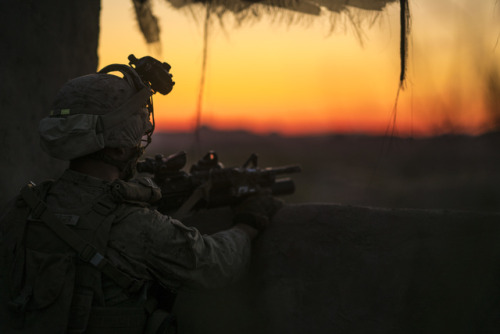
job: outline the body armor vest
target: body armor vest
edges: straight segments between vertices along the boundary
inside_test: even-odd
[[[29,185],[23,189],[15,205],[2,220],[0,234],[1,248],[0,299],[2,303],[0,311],[0,333],[85,333],[96,334],[113,333],[136,334],[144,332],[148,315],[154,311],[155,302],[145,297],[141,299],[142,303],[135,303],[129,307],[109,307],[105,306],[102,282],[103,274],[131,296],[145,295],[145,283],[132,278],[112,265],[105,257],[110,229],[118,213],[126,208],[121,202],[131,201],[139,203],[145,197],[156,198],[159,192],[146,187],[136,185],[128,186],[124,181],[114,181],[109,191],[96,198],[92,204],[78,212],[70,212],[52,213],[43,202],[52,184],[50,180],[38,186]]]

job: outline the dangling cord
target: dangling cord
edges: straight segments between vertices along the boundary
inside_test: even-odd
[[[211,1],[206,2],[206,11],[204,28],[203,49],[201,75],[198,96],[196,112],[195,138],[195,152],[196,156],[201,155],[201,139],[200,137],[201,123],[202,103],[205,84],[206,69],[207,65],[208,47],[208,41],[210,22],[211,5]]]
[[[377,158],[373,172],[368,183],[370,187],[374,181],[383,157],[389,152],[397,133],[396,128],[397,114],[397,110],[400,93],[405,88],[408,56],[408,39],[410,32],[410,13],[408,0],[400,0],[400,59],[401,63],[399,83],[395,100],[388,125],[384,137],[381,148],[381,151]]]
[[[410,33],[410,16],[409,5],[408,0],[400,0],[400,24],[401,28],[400,35],[400,59],[401,63],[400,76],[400,87],[404,89],[406,77],[407,68],[408,52],[408,37]]]
[[[393,138],[397,135],[396,131],[396,127],[397,109],[399,100],[400,92],[405,89],[406,81],[408,58],[408,39],[410,32],[410,21],[409,0],[400,0],[400,31],[401,29],[400,38],[400,60],[401,62],[399,83],[390,122],[388,127],[386,131],[386,137],[390,132],[390,141],[389,145],[390,147]]]

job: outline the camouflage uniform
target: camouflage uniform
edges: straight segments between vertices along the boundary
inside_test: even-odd
[[[112,183],[67,169],[60,178],[49,185],[45,200],[49,209],[59,217],[77,217],[74,223],[64,222],[77,232],[80,228],[80,222],[88,217],[97,199],[108,196],[116,204],[111,213],[109,233],[95,232],[96,238],[105,243],[98,249],[114,266],[140,284],[140,290],[127,291],[106,275],[80,261],[77,255],[62,248],[58,243],[62,243],[43,223],[34,219],[26,225],[23,241],[14,245],[26,247],[26,260],[22,259],[22,269],[6,265],[4,258],[0,262],[0,302],[0,333],[33,333],[22,329],[25,327],[38,333],[65,333],[64,328],[76,329],[67,333],[79,333],[78,329],[87,328],[90,333],[142,333],[148,318],[151,319],[155,311],[163,311],[171,306],[176,291],[181,288],[216,288],[229,284],[245,273],[249,263],[251,244],[249,236],[240,229],[229,229],[210,235],[201,235],[199,231],[157,211],[137,199],[111,195]],[[9,219],[0,221],[0,240],[5,244],[2,255],[10,251],[10,240],[6,240],[19,221]],[[82,292],[91,296],[87,306],[80,304],[78,295]],[[60,247],[63,261],[69,260],[72,265],[60,265],[56,257]],[[9,280],[19,281],[20,286],[7,288]],[[159,326],[165,319],[165,315],[152,326]],[[20,272],[21,277],[9,272],[13,269]],[[78,309],[84,315],[74,316]],[[90,240],[98,246],[99,240]],[[19,331],[10,331],[18,325]],[[17,305],[13,310],[11,304]]]
[[[118,210],[118,215],[111,227],[106,256],[119,267],[139,279],[154,280],[174,290],[182,286],[198,288],[211,288],[223,286],[237,278],[244,272],[248,264],[251,244],[248,236],[242,231],[233,229],[219,232],[210,236],[201,234],[194,228],[185,226],[180,222],[155,210],[136,204],[127,203],[126,199]],[[85,211],[89,204],[109,189],[109,183],[68,169],[57,182],[51,187],[46,200],[53,212],[70,213]],[[115,299],[111,292],[107,299]]]

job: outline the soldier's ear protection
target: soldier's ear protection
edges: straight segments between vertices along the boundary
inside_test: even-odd
[[[155,125],[153,102],[152,95],[158,92],[163,95],[167,95],[172,89],[175,83],[172,79],[172,74],[169,73],[171,66],[167,63],[163,63],[152,57],[148,56],[138,59],[132,54],[128,56],[129,62],[129,66],[121,64],[112,64],[101,69],[98,73],[120,72],[124,75],[124,79],[138,91],[129,101],[145,105],[148,109],[151,120],[152,128],[146,131],[147,140],[146,147],[151,141],[151,137],[154,131]],[[121,115],[115,115],[119,117]]]

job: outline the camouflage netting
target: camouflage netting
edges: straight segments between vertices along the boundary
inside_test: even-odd
[[[200,83],[196,111],[196,121],[195,134],[197,145],[201,145],[199,134],[201,125],[202,102],[205,83],[209,29],[212,16],[218,17],[222,24],[224,16],[231,15],[239,23],[252,20],[258,20],[264,17],[270,17],[289,25],[312,20],[316,17],[328,15],[333,30],[340,15],[345,13],[349,23],[354,27],[354,31],[361,40],[360,27],[364,18],[369,18],[372,23],[377,16],[388,4],[397,2],[398,0],[267,0],[260,1],[228,0],[166,0],[176,9],[185,11],[190,14],[195,14],[191,7],[202,5],[206,8],[204,16],[197,19],[204,20],[204,30],[202,64]],[[157,18],[153,13],[151,0],[132,0],[135,8],[137,21],[147,43],[154,45],[161,51],[160,36],[160,29]],[[399,88],[404,90],[406,78],[408,51],[408,38],[410,30],[410,16],[408,0],[399,0],[400,8],[400,67]]]
[[[214,12],[221,14],[225,12],[230,12],[234,14],[242,14],[258,16],[267,13],[275,14],[283,9],[293,12],[311,15],[319,15],[323,12],[334,12],[339,13],[350,10],[352,8],[357,8],[369,11],[382,11],[388,3],[396,2],[398,0],[354,0],[350,1],[340,0],[320,0],[316,1],[300,0],[275,0],[253,1],[227,0],[203,1],[179,0],[166,0],[176,8],[180,8],[192,5],[200,2],[211,7]]]
[[[280,19],[287,24],[291,24],[322,15],[330,15],[332,26],[336,23],[339,14],[347,13],[350,21],[356,28],[360,21],[364,17],[372,18],[373,14],[382,11],[388,4],[398,2],[398,0],[275,0],[252,1],[231,0],[166,0],[176,9],[181,10],[186,9],[190,12],[191,6],[203,4],[207,8],[205,20],[212,15],[221,18],[226,15],[231,15],[239,22],[258,19],[267,16]],[[160,43],[160,29],[157,18],[153,13],[151,0],[133,0],[136,15],[139,26],[145,38],[148,43]],[[401,45],[400,50],[401,64],[400,83],[403,84],[406,76],[407,50],[410,21],[408,0],[399,0],[401,11]]]

